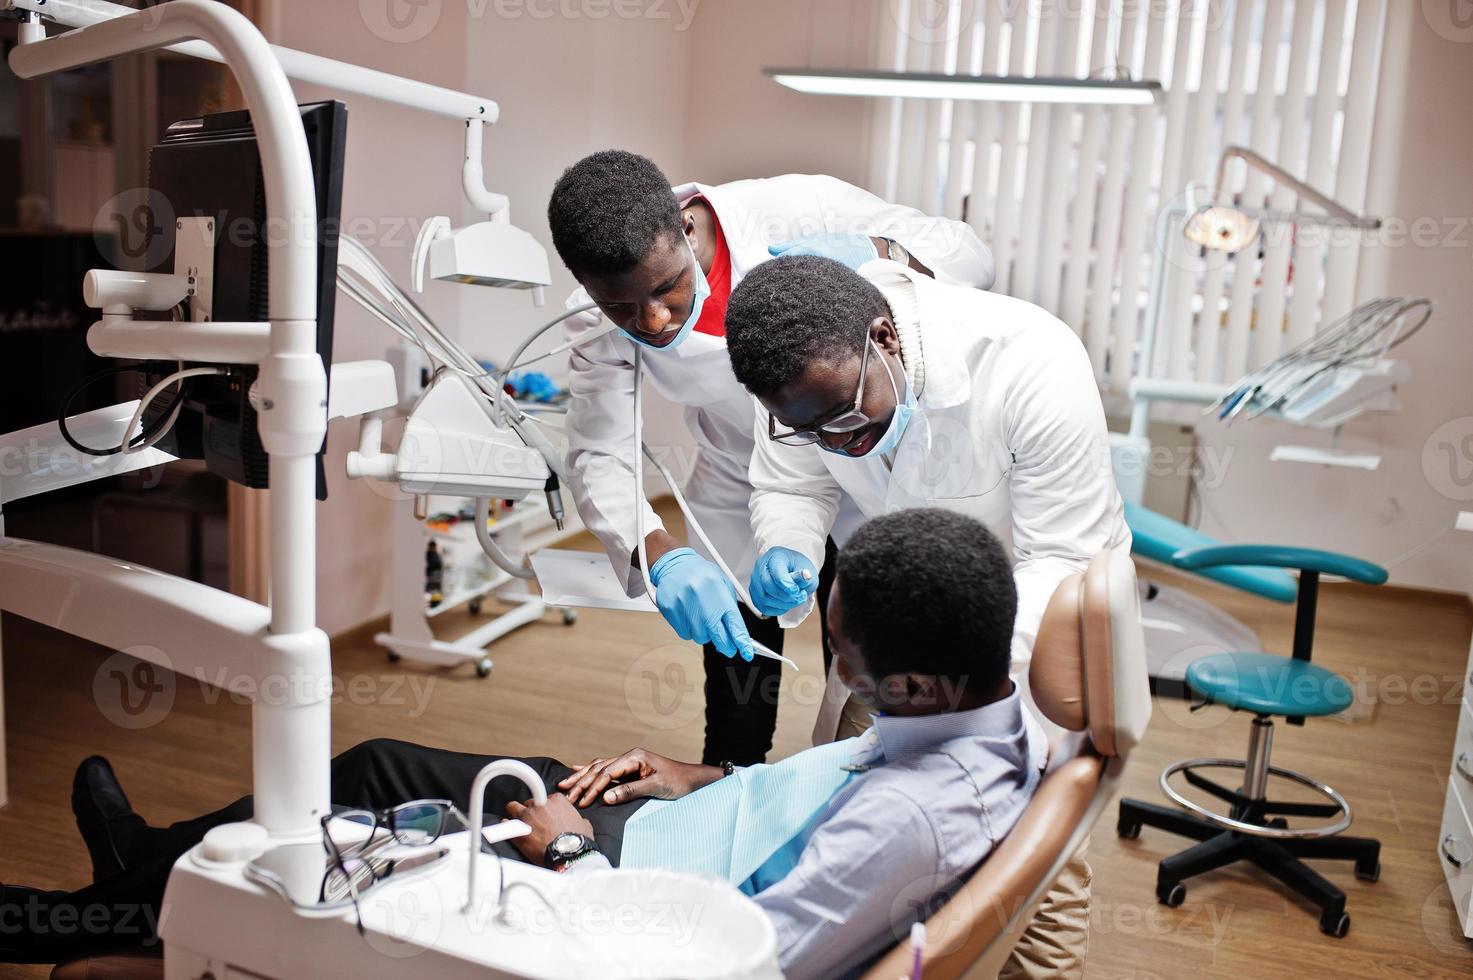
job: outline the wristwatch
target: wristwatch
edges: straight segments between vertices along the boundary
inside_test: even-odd
[[[723,777],[728,777],[734,774],[736,768],[733,763],[728,760],[722,760],[716,764],[722,769]]]
[[[910,260],[910,255],[906,249],[895,240],[887,238],[887,258],[904,266],[909,266]]]
[[[557,835],[547,846],[544,857],[544,864],[551,869],[562,871],[574,860],[590,853],[599,851],[596,842],[586,835],[570,832],[565,832]]]

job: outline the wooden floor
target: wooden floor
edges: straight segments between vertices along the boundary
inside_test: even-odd
[[[1323,868],[1347,892],[1354,923],[1349,937],[1338,941],[1319,934],[1311,911],[1277,885],[1253,872],[1228,871],[1192,881],[1184,906],[1168,910],[1153,899],[1155,861],[1185,844],[1149,828],[1138,841],[1119,841],[1110,816],[1098,826],[1089,855],[1094,871],[1089,977],[1448,977],[1473,975],[1473,948],[1456,934],[1434,854],[1473,614],[1462,598],[1334,586],[1322,598],[1317,658],[1381,697],[1361,721],[1322,720],[1280,730],[1273,751],[1277,764],[1307,770],[1345,792],[1356,809],[1355,832],[1383,839],[1383,874],[1378,884],[1357,883],[1347,868]],[[341,698],[334,709],[333,744],[338,751],[370,736],[388,735],[466,751],[552,755],[573,762],[640,744],[676,757],[698,758],[703,731],[700,664],[656,617],[586,610],[571,628],[553,614],[495,644],[493,675],[479,680],[468,666],[452,670],[388,663],[367,628],[334,643],[334,669]],[[191,816],[232,800],[249,789],[249,708],[190,680],[172,678],[147,706],[121,704],[105,662],[107,652],[7,616],[3,641],[12,802],[0,811],[0,880],[49,887],[78,887],[89,880],[87,855],[74,830],[68,800],[72,769],[89,752],[111,758],[136,808],[155,824]],[[1181,704],[1159,704],[1127,778],[1128,795],[1157,800],[1156,774],[1167,762],[1198,755],[1242,756],[1247,719],[1216,708],[1190,715]],[[802,673],[785,677],[775,758],[806,746],[821,684],[818,633],[812,618],[789,639]],[[1293,625],[1290,608],[1193,585],[1257,629],[1271,647],[1284,648]],[[463,610],[439,619],[445,636],[470,628],[473,619]],[[0,976],[45,976],[45,968],[0,966]]]

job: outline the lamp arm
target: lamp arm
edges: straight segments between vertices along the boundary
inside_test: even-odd
[[[1277,182],[1289,186],[1301,196],[1315,204],[1332,216],[1350,224],[1365,228],[1375,228],[1381,225],[1380,219],[1359,214],[1315,188],[1278,165],[1252,150],[1242,146],[1232,145],[1224,149],[1219,160],[1216,185],[1220,189],[1225,186],[1226,167],[1231,158],[1242,159],[1246,165],[1268,175]]]
[[[287,76],[307,83],[333,88],[444,117],[494,124],[499,119],[499,106],[494,100],[277,45],[269,46]],[[43,17],[61,26],[81,28],[136,13],[138,9],[102,0],[0,0],[0,10],[15,10],[33,17]],[[224,58],[216,46],[205,40],[185,40],[166,45],[168,51],[223,64]],[[152,17],[161,16],[157,8],[150,8]]]

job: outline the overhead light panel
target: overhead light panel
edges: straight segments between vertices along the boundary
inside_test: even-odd
[[[1161,90],[1160,82],[1061,77],[999,76],[839,69],[769,68],[763,71],[780,84],[800,92],[822,95],[966,100],[1000,102],[1135,106],[1151,105],[1159,102]]]

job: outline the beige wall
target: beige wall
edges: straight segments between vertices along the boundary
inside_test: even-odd
[[[1357,420],[1345,428],[1340,446],[1383,454],[1382,468],[1373,473],[1268,460],[1268,454],[1278,442],[1327,446],[1327,434],[1271,422],[1201,427],[1204,449],[1233,452],[1222,488],[1209,493],[1202,529],[1235,541],[1272,541],[1339,549],[1382,563],[1402,556],[1452,524],[1460,508],[1472,509],[1473,485],[1460,488],[1449,480],[1453,451],[1466,479],[1473,464],[1473,439],[1473,330],[1468,329],[1473,303],[1473,187],[1466,174],[1473,155],[1473,127],[1455,106],[1460,94],[1473,89],[1473,45],[1441,38],[1421,16],[1394,7],[1389,19],[1367,209],[1409,228],[1416,219],[1434,219],[1438,243],[1419,245],[1389,237],[1364,253],[1359,299],[1388,295],[1432,297],[1437,309],[1426,329],[1395,352],[1411,367],[1412,379],[1401,395],[1406,408],[1400,414]],[[1392,570],[1394,583],[1462,592],[1473,591],[1473,535],[1451,531],[1438,543]]]
[[[846,0],[745,0],[720,3],[707,0],[694,23],[693,58],[689,81],[687,169],[691,177],[709,183],[790,172],[827,173],[862,186],[866,186],[868,99],[808,97],[782,87],[761,73],[763,67],[852,67],[870,62],[872,21],[887,4]]]
[[[300,100],[337,97],[349,104],[348,144],[345,164],[343,210],[345,230],[372,244],[381,261],[407,285],[410,249],[418,222],[437,213],[458,214],[461,198],[458,179],[462,130],[454,121],[300,84],[295,87]],[[317,508],[319,625],[333,634],[387,611],[389,581],[387,519],[391,503],[387,490],[344,476],[344,455],[356,440],[356,423],[337,421],[329,427],[327,465],[329,501]],[[452,87],[462,86],[465,70],[464,32],[451,21],[457,5],[445,3],[438,28],[414,43],[394,43],[370,31],[353,0],[290,5],[289,15],[276,11],[276,43]],[[395,335],[339,295],[335,325],[334,358],[339,361],[381,357]],[[457,310],[455,296],[434,291],[425,297],[426,308],[439,319],[451,319]]]

